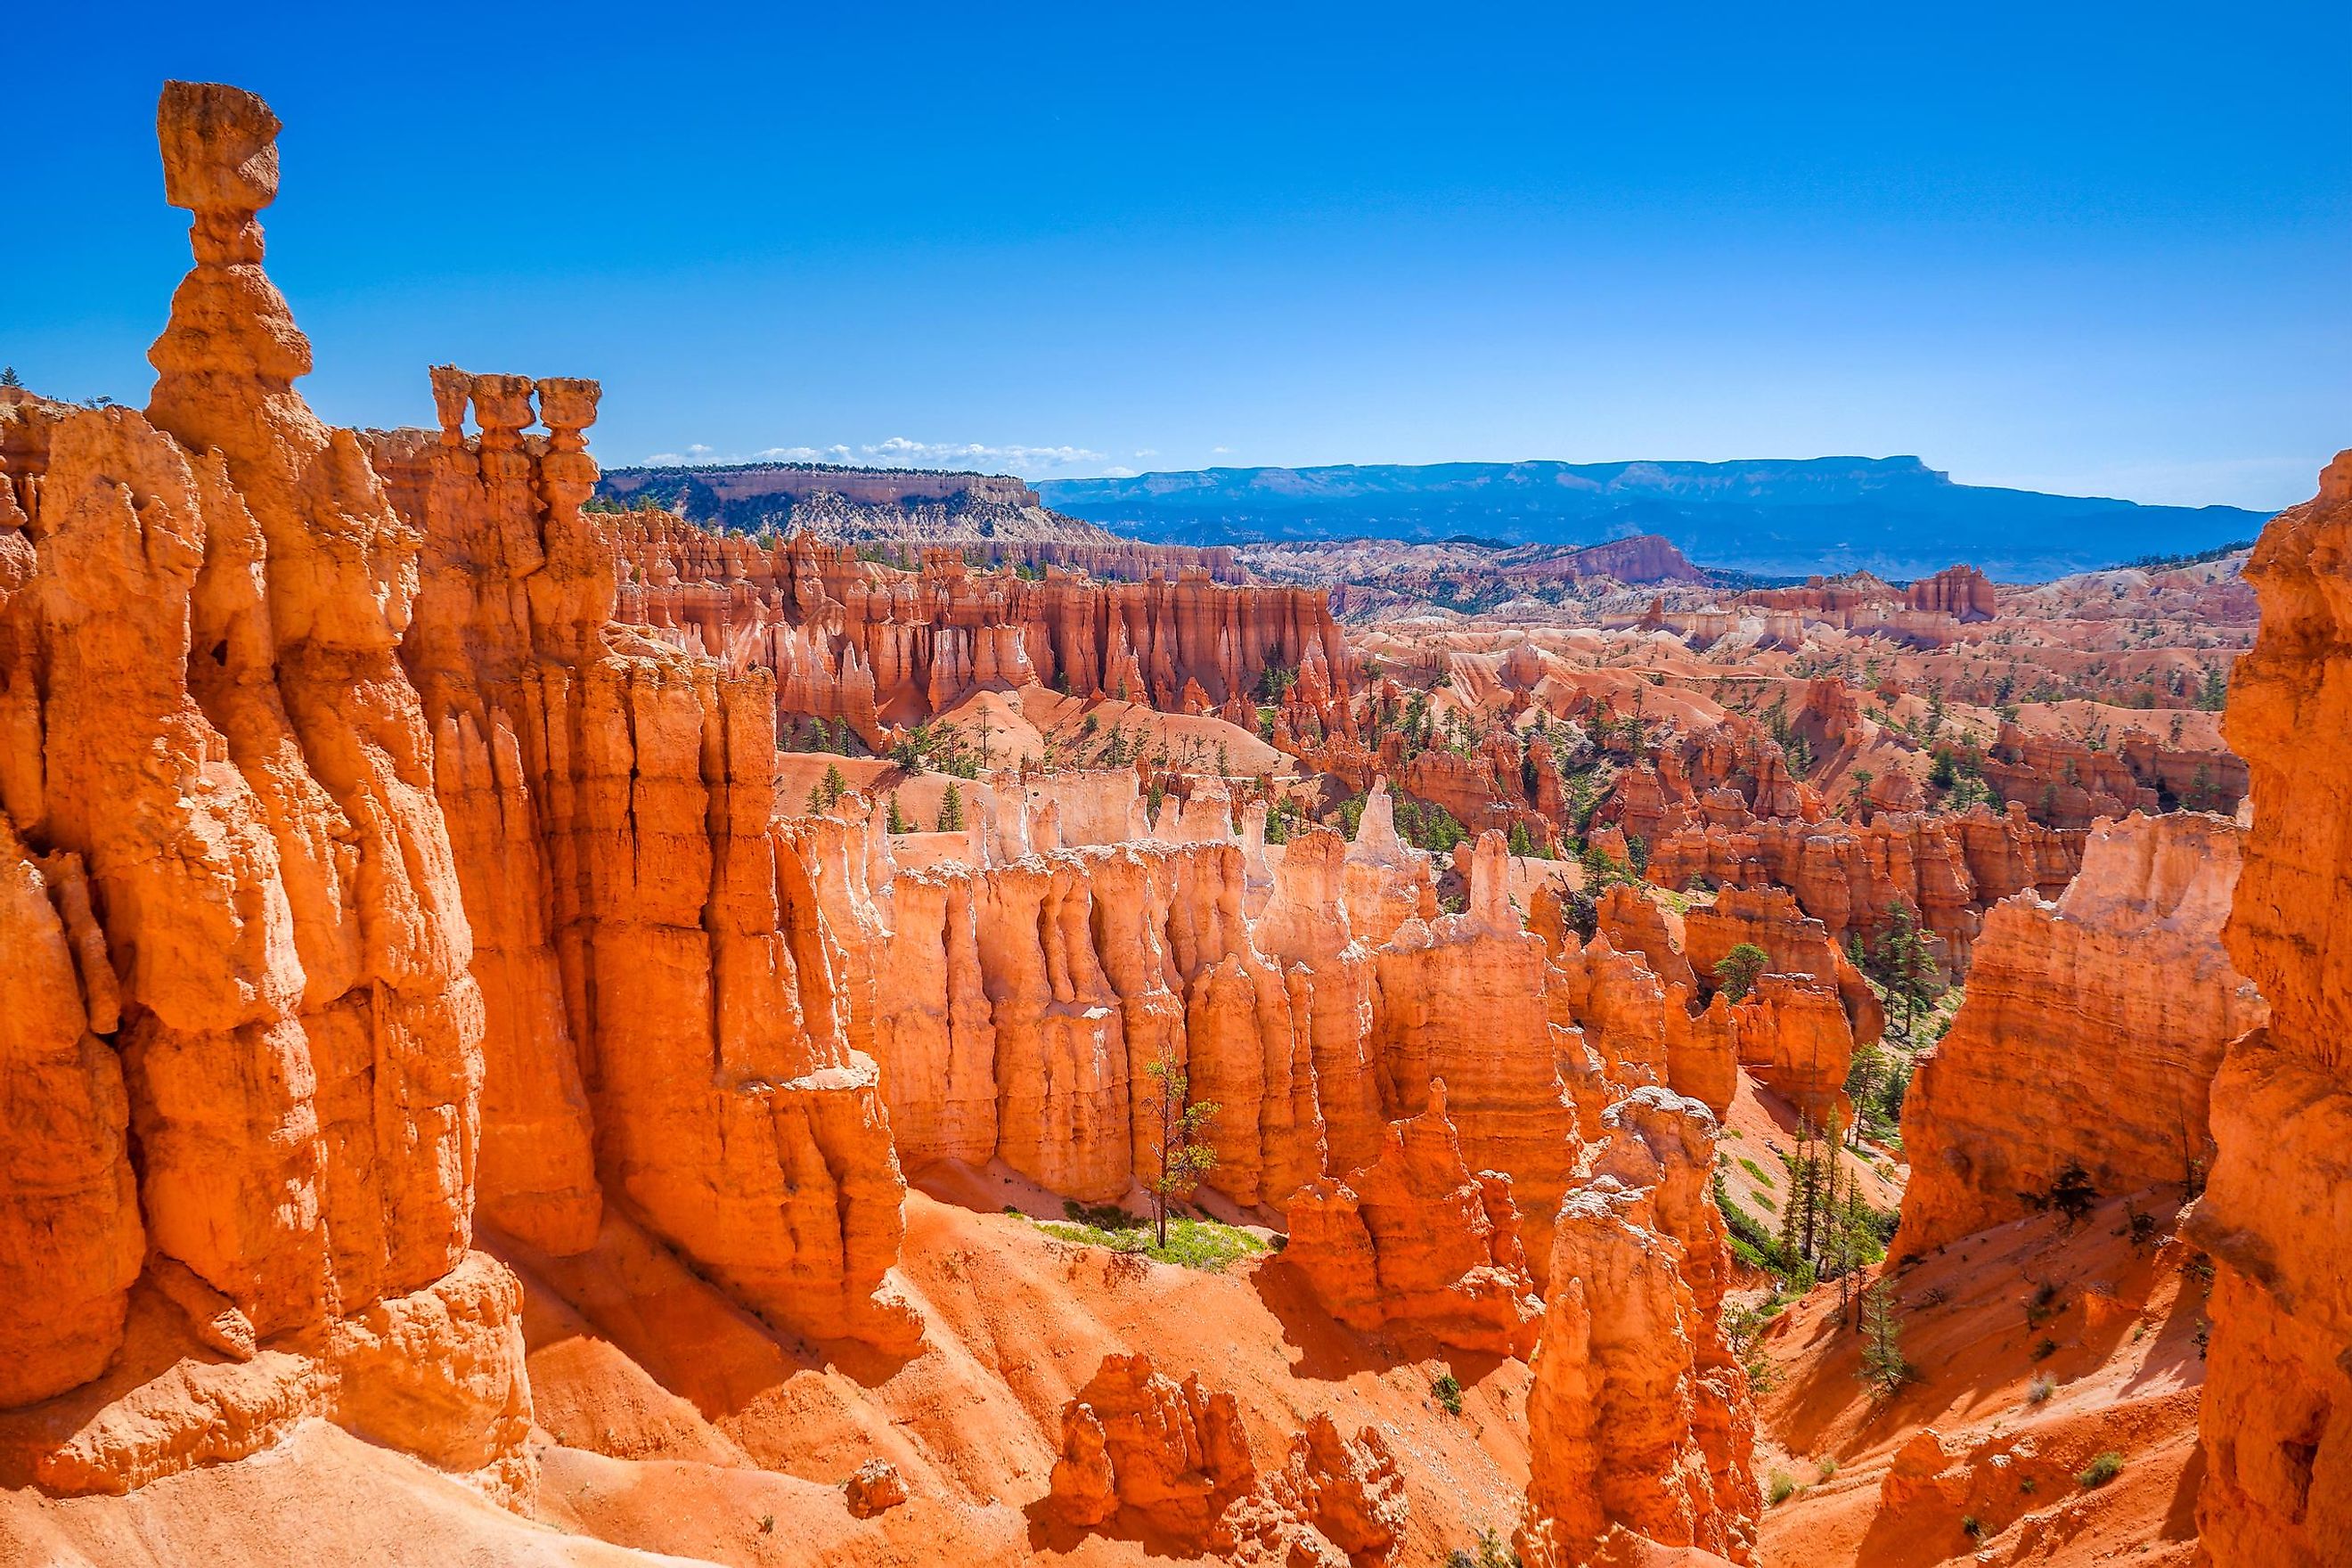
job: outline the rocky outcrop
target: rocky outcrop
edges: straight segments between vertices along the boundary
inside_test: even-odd
[[[1911,583],[1905,595],[1906,604],[1914,610],[1943,613],[1963,621],[1991,619],[2000,611],[1994,584],[1978,568],[1962,563]]]
[[[2054,904],[2024,892],[1990,913],[1964,1005],[1944,1039],[1922,1058],[1904,1108],[1904,1144],[1913,1167],[1893,1255],[1913,1257],[2028,1211],[2069,1167],[2079,1167],[2099,1195],[2117,1195],[2160,1184],[2192,1188],[2211,1162],[2209,1096],[2226,1044],[2263,1020],[2263,1002],[2222,950],[2221,932],[2239,873],[2241,829],[2223,817],[2178,813],[2101,825],[2090,833],[2081,874]]]
[[[2028,888],[2054,898],[2079,867],[2084,815],[2063,829],[2036,822],[2021,800],[1997,814],[1979,805],[1963,813],[1932,815],[1920,810],[1920,793],[1911,774],[1890,770],[1873,781],[1869,797],[1875,806],[1868,822],[1770,816],[1724,791],[1712,794],[1691,809],[1665,812],[1650,847],[1649,876],[1667,887],[1684,888],[1696,879],[1721,884],[1776,885],[1790,889],[1805,914],[1822,922],[1832,942],[1875,934],[1896,906],[1907,907],[1932,936],[1954,977],[1964,977],[1985,908]],[[1842,702],[1815,696],[1825,687],[1852,696],[1833,682],[1815,680],[1799,721],[1825,747],[1833,745],[1843,723]],[[1830,718],[1812,717],[1817,700]]]
[[[1254,1561],[1370,1564],[1383,1562],[1402,1534],[1410,1509],[1396,1466],[1377,1431],[1367,1426],[1354,1441],[1344,1440],[1328,1414],[1318,1414],[1295,1439],[1281,1468],[1261,1474],[1234,1394],[1205,1389],[1195,1373],[1180,1383],[1157,1372],[1144,1354],[1112,1354],[1064,1412],[1062,1446],[1041,1510],[1064,1525],[1089,1531],[1144,1531],[1193,1552],[1234,1552],[1245,1546]]]
[[[5,1462],[58,1489],[117,1489],[257,1447],[303,1415],[328,1415],[526,1505],[533,1484],[514,1279],[470,1248],[485,1015],[424,710],[395,654],[415,599],[417,533],[392,505],[354,433],[322,426],[291,384],[310,368],[309,346],[263,270],[259,212],[277,194],[276,119],[257,97],[226,87],[169,83],[157,113],[168,200],[192,212],[194,261],[150,357],[160,375],[148,410],[78,410],[20,424],[0,542],[0,1039],[12,1135],[0,1189],[0,1287],[10,1300],[0,1405],[60,1397],[5,1424]]]
[[[1703,1106],[1660,1088],[1641,1088],[1605,1113],[1606,1140],[1588,1173],[1560,1207],[1528,1415],[1532,1469],[1518,1549],[1538,1568],[1581,1563],[1612,1527],[1621,1525],[1664,1545],[1703,1547],[1738,1563],[1749,1562],[1760,1501],[1750,1468],[1754,1423],[1744,1375],[1720,1337],[1717,1318],[1729,1270],[1722,1222],[1707,1194],[1717,1124]]]
[[[1726,887],[1711,905],[1693,907],[1685,917],[1685,951],[1690,964],[1712,992],[1716,966],[1738,944],[1755,945],[1769,955],[1771,973],[1807,978],[1833,989],[1846,1010],[1856,1043],[1874,1042],[1884,1031],[1884,1009],[1863,976],[1820,921],[1806,916],[1787,889]]]
[[[2084,829],[2099,817],[2118,817],[2133,811],[2156,812],[2162,803],[2157,787],[2142,784],[2124,752],[2094,748],[2083,742],[2059,736],[2030,734],[2005,721],[1981,764],[1984,778],[2005,798],[2029,806],[2039,822],[2056,827]],[[2202,805],[2234,805],[2234,797],[2197,802]]]
[[[1768,973],[1760,976],[1752,991],[1730,1009],[1730,1021],[1739,1066],[1786,1100],[1816,1128],[1851,1125],[1853,1112],[1843,1092],[1855,1046],[1852,1026],[1834,987],[1810,974]]]
[[[1371,1038],[1385,1084],[1392,1086],[1392,1115],[1417,1115],[1427,1109],[1432,1080],[1447,1084],[1446,1110],[1470,1167],[1507,1173],[1524,1216],[1530,1255],[1549,1256],[1551,1220],[1580,1153],[1575,1093],[1561,1071],[1562,1058],[1582,1056],[1576,1035],[1551,1020],[1546,1005],[1548,957],[1542,939],[1526,931],[1507,895],[1508,859],[1500,834],[1488,833],[1479,842],[1465,913],[1407,921],[1376,952]],[[1496,1008],[1497,997],[1520,999],[1518,1005]]]
[[[1446,1346],[1524,1357],[1533,1349],[1539,1315],[1508,1176],[1468,1170],[1449,1119],[1442,1083],[1431,1085],[1429,1108],[1418,1116],[1391,1123],[1379,1160],[1341,1178],[1320,1178],[1292,1194],[1286,1210],[1289,1238],[1284,1259],[1304,1275],[1320,1300],[1339,1320],[1362,1331],[1411,1326]]]
[[[2262,599],[2262,631],[2231,678],[2226,733],[2252,771],[2252,819],[2226,935],[2231,958],[2268,1000],[2270,1022],[2231,1043],[2210,1096],[2217,1162],[2188,1232],[2218,1263],[2201,1426],[2208,1468],[2198,1508],[2204,1546],[2222,1568],[2314,1568],[2352,1556],[2352,1373],[2344,1357],[2352,1326],[2352,818],[2345,805],[2352,773],[2342,742],[2352,725],[2352,453],[2343,453],[2324,472],[2316,500],[2276,516],[2265,528],[2246,574]]]
[[[1217,1529],[1221,1514],[1260,1479],[1234,1395],[1204,1390],[1196,1373],[1179,1384],[1155,1371],[1148,1355],[1116,1354],[1107,1357],[1094,1377],[1064,1411],[1062,1452],[1055,1463],[1045,1507],[1054,1516],[1073,1526],[1094,1527],[1108,1523],[1123,1510],[1131,1510],[1153,1529],[1196,1545],[1230,1546],[1230,1534]]]

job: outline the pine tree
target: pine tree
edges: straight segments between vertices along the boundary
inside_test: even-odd
[[[1909,903],[1899,901],[1889,907],[1886,926],[1867,950],[1870,961],[1865,969],[1885,990],[1889,1002],[1899,1000],[1903,1010],[1899,1031],[1906,1040],[1911,1039],[1919,1005],[1933,1002],[1940,993],[1937,960]]]
[[[1883,1397],[1895,1393],[1913,1373],[1902,1353],[1900,1343],[1902,1326],[1894,1298],[1892,1282],[1882,1278],[1861,1293],[1861,1329],[1865,1340],[1859,1371],[1861,1379]]]
[[[1206,1129],[1222,1108],[1213,1101],[1189,1102],[1189,1075],[1171,1041],[1164,1038],[1158,1056],[1145,1066],[1156,1087],[1150,1141],[1151,1171],[1146,1184],[1151,1194],[1158,1247],[1166,1248],[1169,1205],[1174,1199],[1190,1194],[1218,1161],[1217,1150],[1206,1142]]]
[[[1713,967],[1721,993],[1736,1003],[1745,997],[1769,966],[1770,955],[1758,944],[1744,942],[1735,945]]]
[[[943,833],[963,831],[966,826],[964,804],[959,786],[950,782],[944,790],[936,821],[936,830]]]
[[[887,796],[886,826],[887,832],[894,835],[912,832],[914,824],[903,813],[898,794],[895,790]]]
[[[17,373],[13,365],[0,367],[0,387],[21,388],[23,384]]]

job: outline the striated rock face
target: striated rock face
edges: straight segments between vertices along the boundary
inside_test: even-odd
[[[0,538],[0,1044],[12,1136],[0,1188],[0,1285],[10,1300],[0,1405],[71,1394],[0,1438],[6,1461],[62,1489],[113,1489],[225,1456],[308,1415],[330,1415],[525,1504],[533,1485],[514,1279],[470,1252],[485,1015],[423,707],[395,656],[415,598],[417,533],[393,506],[353,433],[320,424],[290,383],[310,369],[309,347],[264,272],[257,212],[277,192],[276,120],[258,98],[226,87],[169,83],[157,114],[169,200],[192,212],[194,261],[150,357],[160,374],[147,415],[116,407],[21,422]]]
[[[2318,498],[2271,521],[2246,572],[2262,601],[2262,630],[2231,677],[2226,733],[2251,770],[2253,818],[2226,934],[2231,957],[2268,999],[2270,1020],[2231,1044],[2210,1093],[2218,1158],[2189,1232],[2218,1262],[2201,1427],[2208,1468],[2198,1507],[2200,1534],[2214,1561],[2227,1568],[2315,1568],[2352,1555],[2352,768],[2341,739],[2352,730],[2352,453],[2340,453],[2322,477]]]
[[[1286,1208],[1290,1241],[1284,1258],[1305,1275],[1321,1300],[1339,1320],[1363,1331],[1409,1324],[1448,1346],[1524,1357],[1533,1349],[1541,1307],[1535,1299],[1508,1176],[1466,1168],[1439,1082],[1431,1086],[1429,1110],[1391,1125],[1380,1160],[1340,1179],[1323,1178],[1296,1192]]]
[[[1994,584],[1975,565],[1957,564],[1911,583],[1906,593],[1906,602],[1913,610],[1945,613],[1961,621],[1990,619],[1999,612]]]
[[[1985,907],[2025,889],[2054,897],[2080,864],[2080,834],[2038,826],[2019,804],[1999,816],[1979,806],[1958,816],[1933,816],[1912,810],[1881,810],[1867,823],[1768,819],[1730,808],[1663,836],[1652,847],[1651,876],[1666,886],[1684,886],[1696,875],[1726,884],[1771,884],[1787,889],[1805,916],[1821,922],[1832,943],[1879,931],[1891,908],[1906,905],[1939,942],[1947,967],[1965,975]],[[1908,787],[1907,775],[1891,774],[1880,782],[1891,789]]]
[[[919,571],[860,560],[853,545],[823,543],[804,534],[767,548],[748,537],[711,533],[662,513],[617,519],[621,569],[618,616],[682,647],[772,675],[779,717],[845,719],[870,746],[887,750],[896,728],[931,718],[973,689],[1045,684],[1081,697],[1095,695],[1142,702],[1167,712],[1233,709],[1244,723],[1255,725],[1251,700],[1270,668],[1290,669],[1310,693],[1313,722],[1334,732],[1350,731],[1351,661],[1324,594],[1305,588],[1230,586],[1194,564],[1130,583],[1102,583],[1052,566],[1042,582],[970,569],[960,549],[925,549]]]
[[[1463,1157],[1474,1169],[1507,1172],[1524,1215],[1530,1254],[1549,1257],[1553,1215],[1580,1154],[1577,1098],[1561,1070],[1562,1058],[1581,1057],[1576,1033],[1551,1020],[1546,1000],[1549,961],[1542,939],[1526,931],[1507,900],[1507,858],[1501,835],[1489,831],[1479,842],[1465,913],[1407,921],[1375,953],[1377,984],[1370,1037],[1400,1114],[1417,1115],[1426,1109],[1431,1080],[1447,1084],[1446,1112],[1459,1135]]]
[[[1147,1067],[1165,1051],[1188,1070],[1192,1097],[1221,1107],[1208,1131],[1220,1158],[1209,1184],[1241,1204],[1276,1204],[1323,1170],[1323,1117],[1313,1065],[1309,977],[1289,975],[1255,946],[1244,911],[1245,859],[1239,845],[1136,843],[1044,852],[1003,863],[950,862],[907,871],[892,866],[890,838],[866,824],[806,822],[792,828],[844,953],[843,981],[851,996],[871,995],[871,1037],[900,1158],[908,1167],[1000,1159],[1055,1192],[1094,1202],[1124,1198],[1148,1163],[1153,1087]]]
[[[594,416],[595,384],[475,375],[444,366],[434,374],[442,430],[431,445],[397,434],[374,443],[404,497],[422,503],[426,582],[404,657],[425,691],[440,743],[436,783],[466,851],[460,862],[486,937],[480,968],[494,1001],[488,1211],[533,1245],[560,1255],[590,1246],[606,1188],[745,1303],[798,1332],[906,1347],[920,1335],[917,1319],[884,1288],[901,1235],[901,1181],[872,1059],[850,1047],[844,961],[795,847],[770,824],[775,793],[774,703],[765,672],[740,674],[604,626],[613,591],[607,544],[578,510],[595,477],[581,432]],[[549,436],[525,437],[535,398]],[[481,432],[463,433],[469,404]]]
[[[1603,1120],[1608,1139],[1559,1213],[1528,1415],[1532,1471],[1518,1547],[1537,1568],[1581,1563],[1613,1526],[1622,1525],[1662,1544],[1698,1546],[1741,1563],[1749,1561],[1760,1501],[1750,1468],[1754,1423],[1745,1377],[1718,1333],[1717,1314],[1729,1270],[1722,1222],[1707,1194],[1717,1124],[1703,1106],[1660,1088],[1641,1088],[1610,1108]]]
[[[2263,1001],[2224,952],[2221,936],[2239,873],[2242,829],[2220,816],[2175,814],[2101,825],[2090,833],[2082,874],[2054,904],[2025,892],[1991,911],[1963,1006],[1946,1037],[1923,1058],[1904,1109],[1904,1142],[1913,1166],[1893,1255],[1910,1258],[2021,1214],[2070,1165],[2079,1163],[2101,1195],[2117,1195],[2158,1184],[2190,1184],[2210,1163],[2208,1097],[2226,1044],[2263,1019]]]

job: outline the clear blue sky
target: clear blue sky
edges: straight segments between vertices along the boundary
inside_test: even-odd
[[[0,354],[39,390],[143,402],[152,375],[142,360],[186,261],[183,219],[163,206],[151,115],[163,77],[229,80],[263,92],[288,123],[269,266],[319,349],[310,398],[343,424],[426,423],[426,364],[602,378],[607,390],[593,449],[610,465],[705,448],[710,460],[835,446],[1046,476],[1234,463],[1917,454],[1965,479],[2168,501],[2278,506],[2309,495],[2322,461],[2352,440],[2352,5],[2047,5],[2011,6],[1202,6],[746,8],[474,4],[464,7],[28,5],[8,26],[9,233],[0,270]]]

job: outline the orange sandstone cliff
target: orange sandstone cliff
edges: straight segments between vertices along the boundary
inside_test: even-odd
[[[2211,1163],[2209,1099],[2225,1045],[2263,1018],[2262,997],[2231,965],[2219,940],[2239,871],[2241,830],[2223,817],[2175,814],[2100,826],[2090,834],[2082,873],[2053,904],[2024,892],[1990,911],[1964,1004],[1947,1037],[1924,1058],[1904,1109],[1905,1148],[1913,1167],[1893,1256],[1916,1257],[1974,1231],[2025,1215],[2074,1166],[2099,1196],[2121,1195],[2167,1183],[2191,1190]]]
[[[2246,572],[2262,602],[2262,630],[2232,678],[2226,733],[2252,773],[2252,819],[2227,933],[2231,958],[2268,999],[2269,1021],[2231,1043],[2210,1096],[2217,1160],[2189,1232],[2218,1262],[2202,1426],[2207,1470],[2197,1515],[2205,1547],[2222,1568],[2310,1568],[2352,1559],[2352,775],[2342,742],[2352,730],[2352,453],[2344,453],[2323,473],[2318,497],[2268,523]]]

